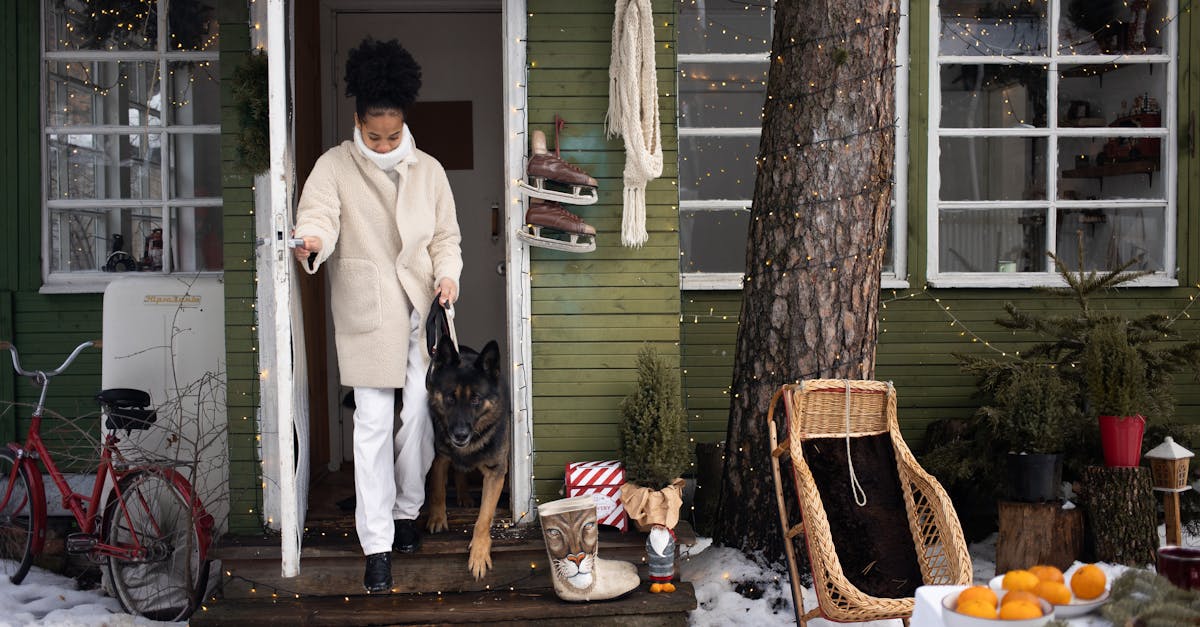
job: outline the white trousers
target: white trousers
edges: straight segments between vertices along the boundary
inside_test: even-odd
[[[406,377],[402,392],[401,428],[394,430],[394,389],[354,387],[355,404],[353,440],[356,504],[356,528],[364,555],[392,551],[395,519],[416,519],[424,500],[426,476],[434,459],[433,431],[428,412],[425,377],[428,364],[423,352],[420,332],[421,315],[415,309],[410,316],[409,350]]]

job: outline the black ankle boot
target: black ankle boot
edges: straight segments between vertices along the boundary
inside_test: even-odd
[[[390,557],[390,553],[385,552],[367,555],[364,579],[364,586],[369,593],[387,592],[392,586],[392,579]]]
[[[407,519],[398,519],[393,523],[395,524],[393,548],[396,551],[402,553],[413,553],[419,548],[421,541],[421,535],[415,520]]]

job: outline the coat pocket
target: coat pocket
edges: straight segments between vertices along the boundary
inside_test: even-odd
[[[331,306],[336,332],[341,333],[355,334],[373,332],[382,325],[381,304],[381,288],[378,268],[374,262],[364,259],[342,258],[336,263],[335,272],[331,274]]]

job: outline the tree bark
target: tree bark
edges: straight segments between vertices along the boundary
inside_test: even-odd
[[[722,494],[715,531],[717,541],[747,552],[761,550],[770,558],[781,558],[783,549],[771,479],[766,420],[769,400],[781,384],[812,378],[872,378],[874,371],[880,275],[890,217],[894,151],[894,76],[898,12],[895,0],[787,0],[776,3],[775,25],[747,253],[745,279],[736,350]],[[788,472],[784,494],[794,494]]]
[[[1012,569],[1026,569],[1035,565],[1052,565],[1064,571],[1081,556],[1083,545],[1083,517],[1080,508],[1064,510],[1059,502],[1039,503],[1011,502],[1001,501],[998,508],[999,533],[996,545],[996,573],[1000,574]]]
[[[1096,560],[1140,568],[1156,562],[1158,542],[1157,529],[1157,503],[1152,487],[1149,469],[1142,467],[1112,467],[1090,466],[1085,469],[1081,482],[1081,493],[1090,531],[1094,537]]]

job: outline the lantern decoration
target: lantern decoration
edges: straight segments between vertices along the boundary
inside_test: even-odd
[[[1179,494],[1189,489],[1188,478],[1189,461],[1194,454],[1173,441],[1168,435],[1163,443],[1148,452],[1145,456],[1150,461],[1154,490],[1163,492],[1167,545],[1180,545],[1182,540],[1181,533],[1180,507]]]

